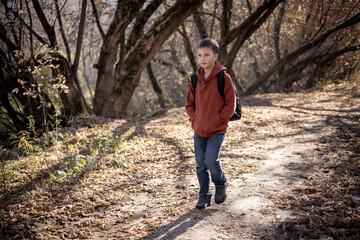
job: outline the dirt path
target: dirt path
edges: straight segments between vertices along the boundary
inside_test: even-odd
[[[334,132],[334,127],[326,122],[330,117],[343,115],[344,99],[348,97],[342,92],[335,92],[328,93],[280,95],[275,94],[245,99],[244,116],[242,123],[231,123],[228,135],[222,151],[223,165],[230,177],[229,197],[225,203],[220,205],[215,204],[202,211],[194,210],[173,222],[162,227],[143,239],[255,239],[277,239],[274,234],[280,223],[294,218],[292,209],[276,207],[273,200],[278,196],[292,194],[292,190],[302,185],[310,177],[312,167],[321,165],[326,160],[317,158],[313,151],[321,145],[321,138],[328,136]],[[234,161],[257,169],[248,173],[235,174],[237,165]],[[225,167],[230,163],[234,168]],[[358,108],[353,114],[359,114]],[[238,132],[246,133],[247,137]]]
[[[0,196],[0,238],[9,239],[174,239],[180,240],[211,239],[360,239],[360,201],[352,201],[360,197],[360,125],[360,89],[354,84],[305,93],[259,95],[243,99],[243,120],[230,123],[221,154],[222,167],[229,181],[228,198],[224,204],[214,204],[203,210],[194,209],[198,196],[198,187],[193,149],[193,134],[184,109],[173,109],[161,115],[139,121],[111,120],[94,117],[87,119],[64,130],[68,136],[60,146],[48,152],[59,162],[46,162],[44,170],[28,182],[14,184],[12,193]],[[51,183],[51,171],[55,174],[64,170],[70,162],[86,162],[87,170],[81,175],[59,183]],[[42,158],[23,158],[24,163]],[[214,185],[209,189],[214,193]]]

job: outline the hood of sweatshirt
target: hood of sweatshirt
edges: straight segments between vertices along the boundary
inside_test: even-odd
[[[224,70],[226,70],[226,68],[220,64],[220,63],[216,61],[214,66],[209,76],[205,79],[204,76],[204,68],[200,67],[197,71],[196,74],[198,78],[198,80],[205,82],[209,81],[215,77],[216,77],[218,73]]]

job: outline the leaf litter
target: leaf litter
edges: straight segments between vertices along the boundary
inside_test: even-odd
[[[1,190],[0,227],[0,237],[6,239],[122,239],[156,238],[156,232],[164,231],[179,219],[190,216],[190,221],[199,221],[207,216],[211,216],[212,212],[194,212],[198,189],[195,171],[193,147],[193,135],[184,108],[170,110],[160,116],[142,119],[112,120],[96,117],[80,118],[75,120],[70,127],[61,130],[64,137],[60,145],[49,147],[47,154],[39,153],[29,156],[19,156],[16,160],[18,175],[7,179]],[[300,131],[309,132],[315,127],[321,128],[322,133],[314,149],[306,152],[296,151],[285,153],[290,156],[297,155],[305,160],[303,164],[288,164],[287,168],[301,172],[302,184],[288,185],[285,190],[272,192],[268,197],[273,204],[262,204],[258,210],[263,216],[272,215],[274,220],[272,229],[244,232],[245,239],[358,239],[360,226],[359,147],[359,87],[351,85],[330,88],[307,93],[258,95],[244,99],[244,118],[240,121],[231,123],[221,152],[222,166],[230,181],[238,181],[245,186],[246,174],[255,173],[265,164],[271,151],[289,147],[285,144],[273,146],[266,145],[268,141],[279,141],[284,136],[295,134]],[[219,232],[230,239],[237,239],[241,231],[234,222]],[[279,208],[291,211],[292,217],[284,219],[276,215]],[[83,167],[78,175],[74,169],[76,160]],[[66,173],[62,179],[57,171],[62,171]],[[77,174],[69,175],[70,169]],[[320,159],[315,164],[311,159]],[[304,124],[305,120],[313,125]]]

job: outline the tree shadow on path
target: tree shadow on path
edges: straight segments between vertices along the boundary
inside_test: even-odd
[[[186,232],[189,229],[197,224],[203,220],[208,216],[213,214],[219,210],[215,209],[207,209],[201,210],[193,209],[188,213],[171,222],[170,223],[160,227],[153,232],[139,239],[142,240],[151,240],[155,239],[168,240],[174,239],[179,236]]]

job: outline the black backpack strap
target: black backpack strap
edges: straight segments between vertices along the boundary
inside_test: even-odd
[[[191,83],[193,87],[194,91],[194,95],[196,92],[196,87],[198,78],[197,77],[196,73],[195,73],[191,75]]]
[[[217,84],[219,93],[223,99],[225,103],[224,87],[225,83],[224,79],[225,71],[225,70],[217,74]]]

